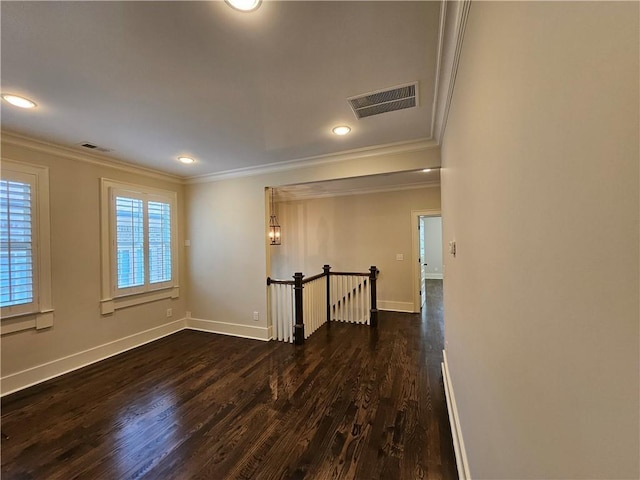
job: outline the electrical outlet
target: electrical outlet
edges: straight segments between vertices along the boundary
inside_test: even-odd
[[[167,309],[166,313],[166,317],[171,317],[172,315],[172,309],[170,308],[168,309]]]
[[[259,321],[259,312],[255,311],[253,313],[253,320],[255,321]]]
[[[186,318],[191,318],[191,313],[190,311],[186,311],[185,314]]]

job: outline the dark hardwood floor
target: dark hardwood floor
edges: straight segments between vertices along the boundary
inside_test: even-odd
[[[2,399],[1,479],[304,479],[456,479],[455,463],[440,366],[443,339],[441,281],[428,282],[428,308],[420,315],[381,312],[379,328],[338,323],[322,327],[302,347],[276,342],[267,343],[186,330]]]

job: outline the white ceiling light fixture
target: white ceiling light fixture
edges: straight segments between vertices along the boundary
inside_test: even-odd
[[[422,170],[422,172],[427,173],[432,171],[432,169],[430,168],[426,168]]]
[[[263,0],[224,0],[228,5],[237,10],[244,12],[250,12],[256,10],[261,4]]]
[[[195,163],[195,160],[193,158],[185,156],[182,156],[178,157],[178,159],[181,163],[186,164],[191,164]]]
[[[26,98],[17,95],[9,94],[2,94],[1,97],[10,104],[20,108],[26,109],[30,109],[36,107],[36,103]]]
[[[337,126],[332,129],[333,133],[340,136],[346,135],[346,134],[350,133],[351,129],[350,127],[346,126]]]

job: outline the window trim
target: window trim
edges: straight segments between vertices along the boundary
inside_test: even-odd
[[[119,309],[167,298],[178,298],[179,294],[178,247],[178,211],[177,192],[112,180],[107,178],[100,178],[101,200],[101,295],[100,306],[102,315],[110,314]],[[155,287],[145,281],[145,288],[123,289],[119,290],[129,290],[119,292],[117,286],[117,258],[115,212],[115,199],[116,193],[128,193],[134,198],[145,196],[169,202],[171,207],[171,263],[172,279]],[[145,227],[145,239],[148,243],[148,234]],[[146,268],[145,275],[148,273]]]
[[[20,162],[2,158],[2,172],[13,172],[19,175],[28,175],[34,177],[33,211],[35,212],[34,231],[32,238],[33,249],[34,281],[34,301],[30,304],[34,307],[28,311],[19,311],[1,309],[0,335],[6,334],[34,328],[39,330],[53,326],[53,307],[51,273],[50,201],[49,196],[49,167]]]

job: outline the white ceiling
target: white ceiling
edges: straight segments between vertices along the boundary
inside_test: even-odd
[[[35,110],[20,110],[2,103],[1,128],[71,147],[86,141],[111,149],[110,157],[186,177],[202,175],[336,153],[352,149],[431,138],[441,1],[330,1],[326,2],[265,0],[255,13],[241,13],[221,1],[135,2],[1,2],[1,91],[25,95],[39,105]],[[419,107],[357,120],[346,101],[348,97],[402,84],[419,80]],[[353,129],[350,135],[340,138],[331,133],[332,126],[348,123]],[[192,155],[198,162],[190,167],[176,162],[177,155]]]

